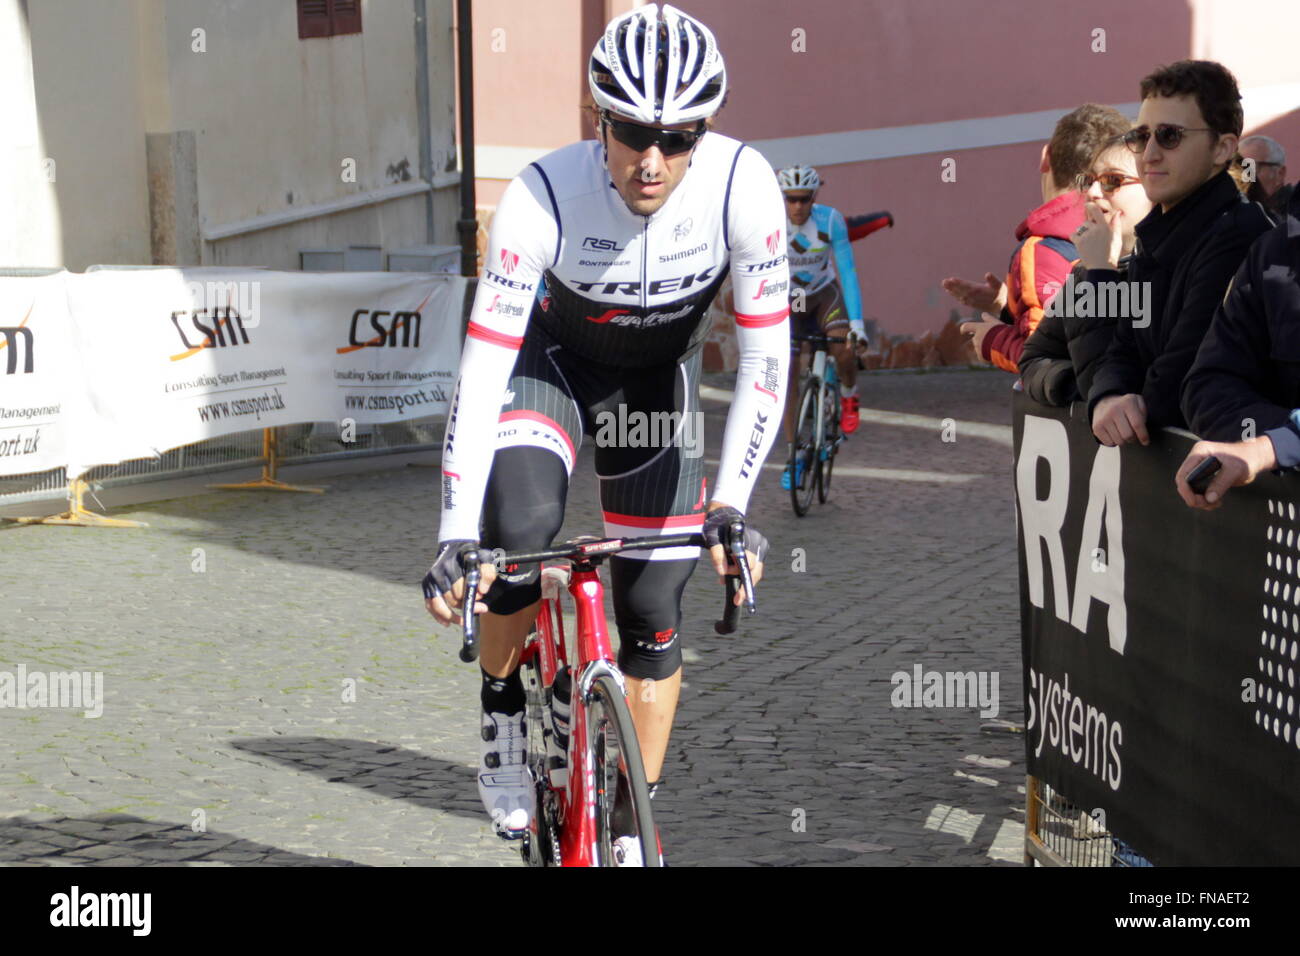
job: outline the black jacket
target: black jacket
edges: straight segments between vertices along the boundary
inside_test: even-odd
[[[1116,322],[1113,317],[1085,318],[1070,315],[1054,300],[1055,307],[1049,306],[1038,326],[1025,342],[1019,365],[1025,391],[1033,399],[1044,405],[1064,406],[1087,397],[1099,362],[1113,337]],[[1075,286],[1090,280],[1088,271],[1080,263],[1071,271]],[[1130,256],[1120,261],[1119,278],[1125,278]],[[1105,276],[1117,275],[1112,270],[1105,270]]]
[[[1205,183],[1166,214],[1158,205],[1136,228],[1137,241],[1127,277],[1133,282],[1149,282],[1150,325],[1136,329],[1131,318],[1117,321],[1115,335],[1097,371],[1089,395],[1089,418],[1101,398],[1114,394],[1140,393],[1147,406],[1147,426],[1186,426],[1179,402],[1182,384],[1231,279],[1254,239],[1273,227],[1263,208],[1246,200],[1225,171]]]
[[[1290,410],[1300,407],[1300,195],[1293,195],[1286,221],[1256,241],[1235,276],[1203,342],[1182,389],[1182,407],[1191,430],[1207,440],[1235,442],[1287,424]]]

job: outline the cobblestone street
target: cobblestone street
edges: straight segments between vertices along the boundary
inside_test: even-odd
[[[459,633],[439,630],[424,610],[417,585],[433,553],[438,507],[434,473],[426,468],[390,468],[311,481],[330,487],[326,495],[217,492],[113,510],[112,515],[149,522],[143,530],[0,526],[0,564],[10,585],[0,626],[0,670],[103,672],[103,714],[89,719],[78,709],[0,709],[0,864],[519,865],[517,849],[494,838],[476,794],[478,668],[458,662]],[[748,514],[773,543],[756,615],[728,638],[712,633],[722,597],[714,575],[701,567],[688,586],[684,627],[685,685],[655,811],[672,865],[1018,865],[1023,855],[1023,737],[1000,726],[1023,723],[1010,432],[1010,376],[996,371],[866,375],[861,386],[863,425],[837,458],[830,501],[798,520],[779,484],[782,444],[772,454]],[[978,707],[893,707],[891,675],[976,671],[999,682],[996,720]],[[566,535],[601,531],[589,445],[580,456],[566,519]],[[709,460],[714,463],[726,404],[707,399]],[[955,419],[953,441],[943,441],[941,419]],[[714,375],[707,396],[727,382]]]

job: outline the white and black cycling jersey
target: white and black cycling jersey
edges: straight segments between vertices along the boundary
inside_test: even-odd
[[[608,175],[599,141],[587,140],[556,150],[531,164],[509,184],[495,212],[485,263],[472,310],[444,447],[441,540],[478,538],[479,513],[495,447],[497,421],[516,354],[532,321],[568,352],[605,367],[634,370],[673,363],[701,347],[708,332],[707,310],[725,276],[731,274],[740,356],[736,389],[726,429],[714,498],[744,511],[754,482],[781,424],[788,357],[789,279],[784,206],[772,167],[756,151],[729,137],[709,131],[695,148],[688,171],[661,208],[648,217],[629,210]]]

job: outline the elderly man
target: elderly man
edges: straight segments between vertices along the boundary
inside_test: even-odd
[[[1293,186],[1286,184],[1286,154],[1281,144],[1269,136],[1257,134],[1244,138],[1239,145],[1239,152],[1243,159],[1253,161],[1255,180],[1258,184],[1263,205],[1279,221],[1285,221],[1287,207]]]

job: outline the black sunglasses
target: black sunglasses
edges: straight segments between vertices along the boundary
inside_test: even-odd
[[[1158,124],[1153,132],[1157,144],[1161,149],[1172,150],[1178,147],[1187,132],[1200,131],[1217,132],[1210,128],[1188,128],[1173,124]],[[1122,136],[1122,140],[1132,153],[1139,154],[1143,153],[1152,135],[1152,130],[1144,124],[1131,130]]]
[[[641,152],[657,144],[665,157],[681,154],[693,148],[706,131],[702,120],[695,130],[672,130],[646,126],[635,123],[613,119],[609,114],[604,114],[604,120],[615,139],[620,143],[637,152]]]

